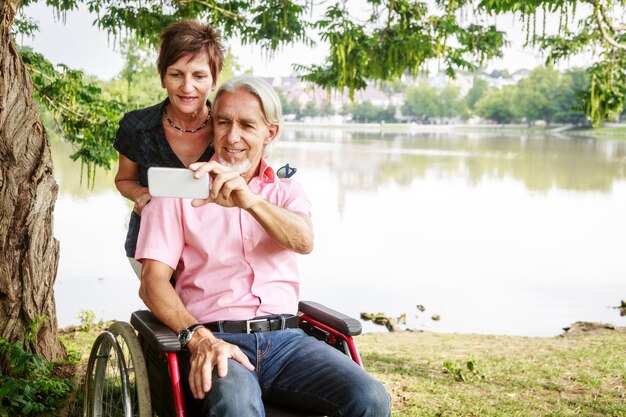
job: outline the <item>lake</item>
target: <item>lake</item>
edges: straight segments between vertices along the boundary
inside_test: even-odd
[[[341,129],[298,129],[288,126],[269,161],[276,168],[286,163],[298,168],[295,178],[304,185],[312,202],[316,241],[313,253],[300,257],[302,299],[318,301],[358,318],[361,312],[382,313],[394,318],[406,313],[408,328],[445,332],[542,336],[554,336],[576,321],[600,321],[625,327],[626,321],[615,308],[626,295],[626,258],[623,247],[626,237],[626,142],[556,136],[531,136],[521,133],[411,133],[352,132]],[[93,190],[80,181],[81,164],[70,161],[70,145],[53,143],[53,155],[60,191],[55,211],[55,235],[62,245],[55,289],[59,326],[79,323],[77,312],[91,309],[99,320],[128,320],[131,312],[144,306],[137,295],[138,283],[124,255],[123,244],[131,204],[119,195],[113,185],[114,172],[97,171]],[[387,331],[382,327],[365,321],[364,331]]]

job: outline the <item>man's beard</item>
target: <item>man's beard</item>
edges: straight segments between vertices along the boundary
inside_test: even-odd
[[[231,163],[225,160],[221,157],[218,157],[218,161],[219,163],[232,169],[240,175],[241,175],[249,170],[251,166],[251,162],[247,159],[240,163]]]

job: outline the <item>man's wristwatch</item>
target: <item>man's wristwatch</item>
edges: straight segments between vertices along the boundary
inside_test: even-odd
[[[195,324],[183,330],[178,334],[178,339],[181,345],[181,347],[184,347],[192,340],[193,334],[197,329],[204,327],[202,324]]]

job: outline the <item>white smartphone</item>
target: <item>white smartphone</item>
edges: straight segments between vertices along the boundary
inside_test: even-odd
[[[170,197],[193,198],[204,199],[208,197],[209,193],[209,179],[207,173],[200,178],[195,178],[193,170],[183,168],[152,167],[148,169],[148,186],[150,194],[155,197]]]

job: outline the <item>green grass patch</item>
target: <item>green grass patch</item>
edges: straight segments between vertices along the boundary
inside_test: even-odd
[[[366,368],[385,384],[392,396],[394,417],[469,416],[493,417],[500,416],[555,416],[626,416],[626,334],[622,331],[602,331],[596,333],[573,337],[540,338],[422,333],[371,334],[360,337],[358,342]]]

